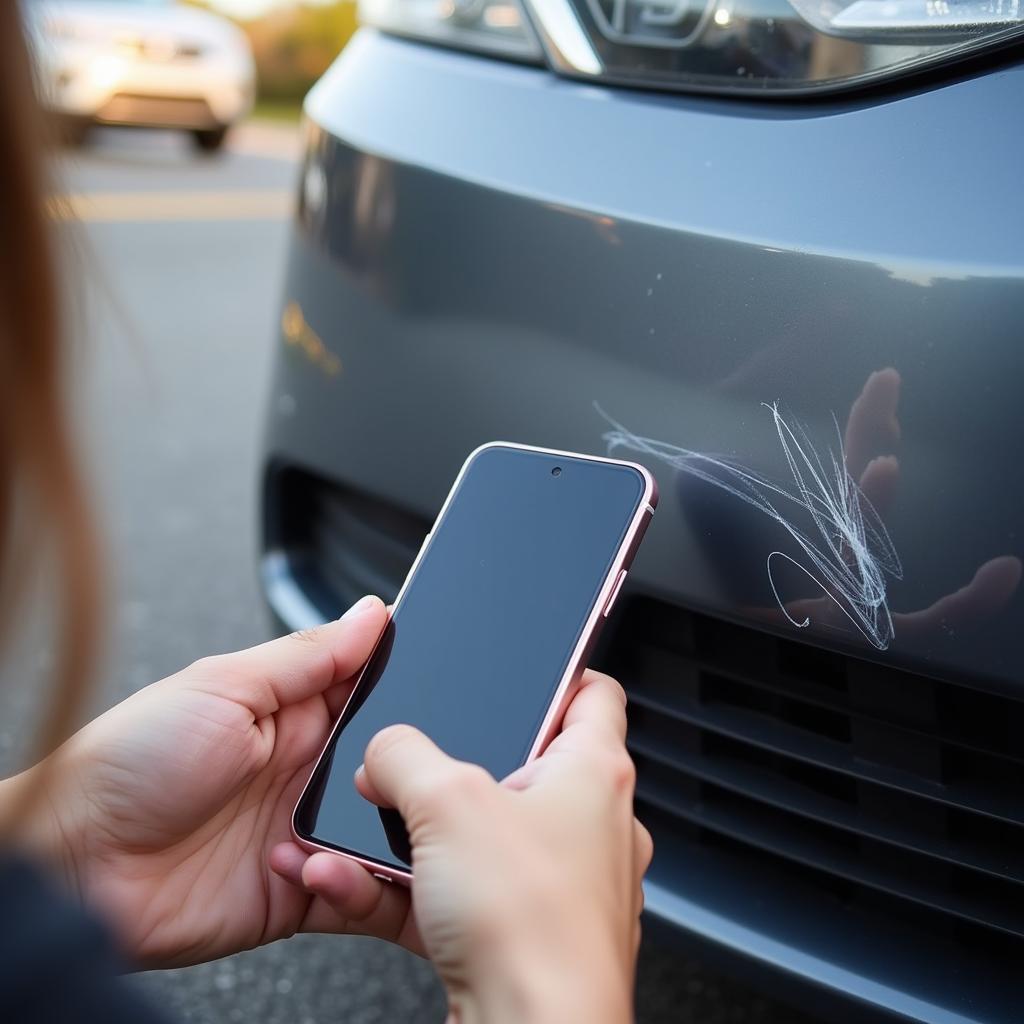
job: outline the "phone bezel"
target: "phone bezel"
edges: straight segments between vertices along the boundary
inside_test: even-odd
[[[474,461],[483,452],[497,447],[563,458],[617,465],[638,471],[644,484],[644,491],[601,586],[562,676],[555,690],[524,763],[528,763],[540,756],[560,730],[563,717],[578,689],[587,660],[606,617],[605,612],[622,571],[629,568],[657,505],[658,493],[656,480],[647,468],[636,462],[509,442],[493,441],[479,446],[471,452],[464,462],[408,572],[390,611],[392,617],[398,608],[428,549],[435,530],[443,520],[465,475]],[[329,852],[356,862],[380,879],[408,886],[412,880],[412,872],[305,837],[296,826],[297,813],[318,770],[340,727],[346,709],[363,680],[364,666],[348,699],[337,717],[296,802],[291,818],[291,830],[294,841],[307,852]],[[368,665],[376,650],[376,645],[367,660]]]

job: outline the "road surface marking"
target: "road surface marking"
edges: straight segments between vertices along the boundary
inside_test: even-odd
[[[284,219],[292,215],[294,208],[294,196],[291,190],[279,189],[270,190],[227,189],[216,191],[168,191],[92,192],[52,196],[47,204],[55,220],[103,223]]]

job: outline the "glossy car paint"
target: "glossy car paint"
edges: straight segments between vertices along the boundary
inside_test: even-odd
[[[660,481],[661,508],[630,574],[625,596],[655,595],[715,616],[995,694],[1019,695],[1024,678],[1020,557],[1024,270],[1020,172],[1024,141],[1006,122],[1024,89],[1024,67],[1012,65],[908,91],[811,105],[741,102],[623,90],[562,80],[548,72],[399,41],[363,30],[307,100],[308,144],[285,293],[284,327],[270,407],[267,466],[296,465],[432,519],[465,453],[491,437],[607,455],[610,433],[629,443],[611,453],[644,462]],[[1018,1018],[1012,991],[975,964],[954,976],[927,952],[790,905],[778,894],[723,880],[714,867],[656,859],[647,893],[650,914],[708,949],[739,958],[759,975],[808,983],[808,991],[907,1020],[1008,1022]],[[263,566],[272,607],[293,628],[325,612],[273,549]],[[851,588],[846,601],[827,598],[822,574]],[[687,888],[668,883],[686,871],[695,879]],[[638,450],[634,434],[661,446]]]

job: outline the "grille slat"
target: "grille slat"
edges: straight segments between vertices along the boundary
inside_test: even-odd
[[[914,853],[1015,883],[1024,885],[1024,857],[1018,852],[1016,863],[1012,856],[968,841],[954,841],[939,836],[925,842],[920,833],[900,820],[871,815],[855,803],[829,797],[808,786],[742,761],[706,751],[695,753],[635,731],[628,744],[634,757],[649,760],[672,770],[774,808]],[[1017,838],[1017,851],[1024,850],[1023,835]]]
[[[1007,908],[993,892],[978,897],[965,886],[963,891],[932,884],[930,879],[915,874],[913,863],[887,858],[884,866],[879,866],[856,850],[831,842],[824,831],[807,828],[796,830],[788,828],[765,809],[739,802],[706,799],[692,803],[679,799],[676,788],[648,774],[640,776],[637,791],[639,805],[651,804],[701,827],[723,834],[743,843],[803,865],[919,904],[966,921],[995,928],[1018,937],[1024,937],[1024,919],[1016,908]]]
[[[762,667],[761,674],[751,670],[740,671],[715,662],[698,658],[693,661],[695,670],[710,672],[736,683],[768,692],[787,696],[797,701],[846,716],[852,720],[904,734],[907,741],[928,740],[1018,764],[1024,764],[1024,746],[1018,740],[1024,733],[1024,719],[1018,733],[1010,734],[1005,717],[998,717],[994,723],[999,729],[983,736],[966,729],[958,729],[938,721],[923,723],[912,721],[909,715],[893,714],[893,707],[879,708],[868,701],[862,707],[846,693]],[[892,684],[898,688],[907,684],[901,679]],[[1006,714],[997,709],[996,716]],[[986,702],[983,695],[979,702]]]
[[[1024,806],[1010,796],[961,785],[943,785],[907,772],[859,759],[840,743],[801,731],[785,722],[762,714],[707,706],[691,700],[679,699],[670,705],[650,697],[630,677],[624,677],[632,701],[655,712],[689,723],[702,729],[856,778],[864,778],[878,785],[938,803],[982,814],[1017,825],[1024,824]]]

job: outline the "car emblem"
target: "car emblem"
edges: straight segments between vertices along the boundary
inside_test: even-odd
[[[611,41],[633,45],[672,48],[686,47],[698,37],[710,20],[716,5],[714,0],[586,0],[601,33]]]

